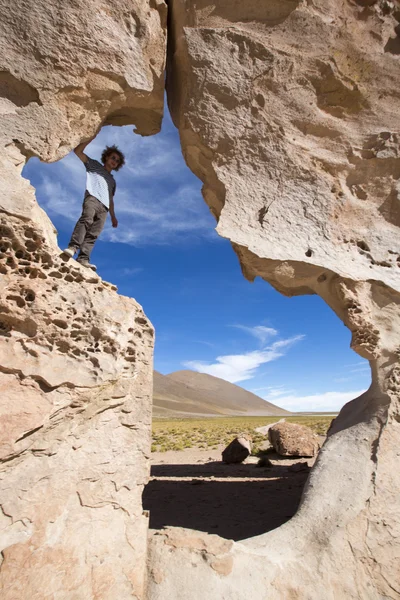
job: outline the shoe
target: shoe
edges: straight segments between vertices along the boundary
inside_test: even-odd
[[[75,254],[76,252],[76,248],[72,246],[70,246],[64,250],[63,251],[62,253],[72,258]]]
[[[96,265],[92,264],[87,260],[77,260],[78,263],[83,266],[87,268],[89,268],[95,271],[97,270],[97,269]]]

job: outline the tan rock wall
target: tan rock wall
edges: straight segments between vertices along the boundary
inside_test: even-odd
[[[122,0],[116,4],[100,0],[58,3],[1,0],[2,17],[0,27],[0,76],[2,128],[0,139],[1,144],[16,143],[26,156],[36,155],[45,160],[54,160],[64,155],[103,124],[125,125],[136,124],[138,132],[145,135],[156,133],[160,130],[163,106],[166,23],[166,6],[163,0]]]
[[[134,124],[141,135],[157,133],[162,117],[166,27],[166,5],[161,1],[123,1],[115,4],[99,1],[52,3],[3,1],[1,5],[0,44],[0,109],[2,120],[0,139],[0,590],[1,600],[99,599],[106,600],[144,598],[148,518],[142,511],[141,494],[148,479],[151,430],[153,327],[136,301],[118,295],[115,287],[73,261],[63,262],[52,223],[37,204],[32,186],[20,176],[26,158],[35,155],[46,161],[58,159],[105,124]]]
[[[132,299],[118,296],[116,288],[74,261],[64,262],[59,256],[53,234],[47,237],[52,225],[34,202],[33,189],[22,180],[20,191],[27,211],[31,200],[35,220],[4,212],[0,216],[0,543],[1,552],[0,594],[5,600],[29,598],[139,598],[143,596],[148,518],[142,515],[141,493],[148,479],[151,432],[153,329],[139,305]],[[19,184],[14,180],[14,193]]]
[[[400,444],[399,411],[400,386],[399,373],[400,278],[399,205],[400,154],[398,116],[400,111],[399,4],[385,1],[331,0],[260,2],[170,0],[169,7],[172,13],[167,78],[168,102],[179,130],[186,162],[204,182],[203,195],[218,223],[216,231],[231,241],[248,280],[260,275],[285,295],[318,293],[352,331],[352,347],[371,362],[372,382],[369,391],[343,407],[311,473],[298,514],[280,529],[215,552],[215,536],[176,530],[154,536],[151,543],[152,563],[159,568],[151,574],[149,594],[152,600],[216,598],[239,600],[246,598],[284,600],[291,598],[316,600],[400,598],[400,536],[398,449]],[[226,565],[222,572],[214,569],[215,560]]]

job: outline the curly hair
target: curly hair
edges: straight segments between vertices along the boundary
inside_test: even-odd
[[[116,145],[111,145],[113,146],[106,146],[102,153],[101,158],[102,163],[105,164],[105,163],[107,159],[112,153],[116,153],[118,154],[120,158],[120,162],[118,166],[113,170],[118,171],[125,163],[125,158],[124,154],[120,151]]]

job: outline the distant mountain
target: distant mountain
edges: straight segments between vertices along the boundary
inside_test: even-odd
[[[186,370],[174,372],[168,375],[163,375],[154,370],[153,409],[154,416],[232,416],[237,415],[272,416],[290,414],[289,412],[234,384],[213,376],[191,371]]]

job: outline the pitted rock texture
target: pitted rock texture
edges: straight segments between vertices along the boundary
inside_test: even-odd
[[[0,307],[0,328],[3,338],[0,350],[0,363],[5,369],[21,373],[25,376],[34,376],[50,387],[68,384],[79,386],[90,386],[134,374],[137,360],[141,360],[145,353],[142,348],[153,336],[153,330],[140,309],[134,315],[130,300],[120,297],[116,304],[115,286],[103,281],[93,271],[86,269],[73,260],[66,262],[60,257],[55,256],[32,224],[4,215],[0,220],[0,270],[3,275],[0,284],[2,303]]]
[[[6,600],[22,598],[143,598],[148,518],[142,514],[141,494],[149,474],[150,432],[151,428],[153,328],[135,300],[117,295],[115,286],[104,281],[96,274],[72,260],[66,262],[61,258],[51,223],[35,202],[33,190],[24,179],[18,182],[17,176],[22,157],[14,153],[14,160],[7,160],[7,173],[15,175],[12,194],[4,183],[1,199],[3,211],[0,217],[0,495],[0,596]],[[3,210],[14,193],[20,197],[14,213]]]
[[[334,423],[313,467],[297,515],[275,531],[233,545],[222,558],[231,565],[223,574],[215,573],[197,542],[188,542],[194,532],[175,532],[183,541],[171,550],[170,532],[152,536],[150,561],[158,566],[157,579],[150,572],[149,593],[152,600],[218,598],[263,600],[270,597],[275,600],[400,599],[400,479],[396,456],[400,444],[399,411],[400,243],[399,198],[400,157],[398,116],[400,112],[399,3],[385,0],[366,2],[355,0],[290,0],[249,3],[170,0],[171,26],[167,76],[168,100],[175,124],[179,127],[184,156],[191,169],[204,181],[203,195],[217,221],[217,232],[231,241],[248,280],[260,276],[286,295],[318,293],[350,329],[353,349],[371,362],[371,389],[345,406]],[[212,536],[201,535],[204,549]]]
[[[248,280],[260,275],[285,294],[319,293],[351,330],[353,348],[371,361],[372,383],[368,392],[344,406],[313,469],[297,515],[278,530],[238,544],[194,532],[168,531],[155,536],[151,544],[148,596],[151,600],[220,598],[232,600],[276,598],[318,600],[400,598],[400,526],[398,452],[400,443],[399,256],[399,20],[398,3],[387,0],[285,0],[262,2],[169,0],[170,22],[169,101],[188,165],[204,182],[204,197],[218,221],[218,232],[231,240]],[[159,0],[110,3],[90,0],[84,4],[2,3],[0,80],[2,124],[0,139],[0,205],[3,231],[1,308],[3,360],[0,376],[2,420],[0,590],[2,599],[143,598],[147,519],[141,512],[141,490],[148,476],[152,358],[151,328],[137,304],[120,298],[99,278],[59,259],[52,225],[37,205],[30,187],[19,176],[25,158],[35,155],[48,162],[60,158],[104,124],[135,124],[139,133],[150,134],[159,130],[162,107],[166,6]],[[94,328],[80,321],[88,312]],[[10,366],[9,351],[16,359]]]
[[[155,134],[160,128],[163,107],[166,24],[166,4],[160,0],[121,2],[115,5],[100,1],[49,4],[5,1],[1,3],[0,46],[0,112],[3,118],[0,139],[0,593],[2,600],[87,599],[120,600],[144,597],[148,518],[142,511],[141,493],[148,480],[151,431],[153,327],[135,300],[118,296],[115,287],[71,260],[66,263],[60,256],[53,225],[36,203],[33,189],[20,173],[27,158],[35,155],[46,161],[59,159],[105,124],[133,124],[141,135]]]
[[[166,6],[163,0],[122,0],[116,4],[98,0],[52,4],[41,2],[29,2],[1,0],[2,17],[0,27],[0,110],[2,116],[1,145],[16,144],[27,158],[33,155],[49,161],[60,158],[105,124],[121,125],[136,124],[138,133],[146,136],[160,130],[163,107],[165,52],[166,36]]]

